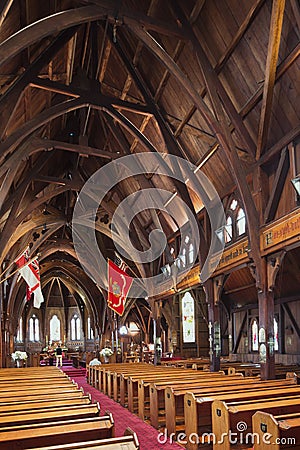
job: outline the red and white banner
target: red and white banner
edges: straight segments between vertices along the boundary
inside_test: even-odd
[[[129,291],[133,281],[133,278],[128,275],[110,260],[108,260],[108,299],[107,297],[108,306],[118,314],[122,317],[124,310],[125,306],[125,302]]]
[[[32,293],[34,297],[34,301],[33,306],[36,308],[40,308],[41,303],[44,302],[43,294],[42,293],[40,280],[39,265],[37,257],[29,261],[29,248],[27,248],[21,256],[15,261],[18,267],[19,267],[19,271],[21,275],[25,281],[27,285],[27,300],[30,300]]]

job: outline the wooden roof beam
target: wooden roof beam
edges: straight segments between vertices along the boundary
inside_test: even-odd
[[[117,49],[128,70],[145,99],[150,106],[160,127],[161,131],[166,143],[167,149],[168,147],[171,153],[181,158],[186,157],[183,153],[181,148],[175,138],[172,132],[168,126],[157,105],[148,87],[137,70],[128,59],[120,44],[116,44]],[[186,185],[174,180],[175,187],[191,210],[196,214],[189,192]],[[202,245],[201,248],[201,253],[202,261],[204,261],[207,252],[206,239],[200,226],[199,231],[201,238]],[[195,184],[195,176],[191,171],[190,178]],[[175,172],[181,170],[179,166],[173,168]],[[157,151],[154,147],[149,151]],[[202,193],[205,197],[206,193],[202,192]]]
[[[214,85],[213,91],[217,92],[218,95],[226,112],[234,125],[236,130],[244,144],[246,152],[253,157],[255,154],[255,148],[254,143],[248,131],[243,122],[241,117],[236,110],[230,98],[212,66],[201,44],[194,31],[189,26],[188,20],[186,19],[178,2],[174,1],[172,5],[176,15],[183,25],[183,27],[189,35],[191,41],[195,51],[196,55],[198,55],[198,61],[204,77],[207,84],[208,78],[211,85]],[[221,113],[221,108],[218,109]]]
[[[280,151],[286,146],[294,140],[299,137],[300,133],[300,125],[298,125],[289,132],[282,138],[272,147],[265,153],[263,154],[257,163],[257,164],[262,165],[266,163],[270,160]]]
[[[257,161],[265,149],[267,141],[271,116],[273,97],[274,88],[276,76],[276,72],[279,50],[282,27],[285,5],[285,0],[273,0],[273,4],[271,16],[271,21],[269,39],[268,49],[265,72],[265,78],[262,103],[258,134],[256,156]]]
[[[189,18],[189,22],[192,26],[195,23],[198,18],[205,3],[205,0],[197,0],[191,13],[190,14]],[[154,101],[158,101],[161,96],[166,85],[171,74],[168,70],[165,70],[158,87],[154,96]],[[176,46],[175,49],[172,54],[172,59],[176,62],[177,62],[184,48],[185,43],[181,41],[179,41]],[[174,134],[176,138],[177,137],[176,132]]]
[[[1,27],[12,5],[14,0],[0,0],[0,27]]]
[[[127,73],[127,78],[126,78],[122,92],[121,99],[125,99],[128,92],[131,86],[133,80],[131,75]],[[133,64],[137,67],[140,57],[141,51],[143,47],[143,45],[141,41],[139,41],[136,48],[135,53],[133,57]],[[153,10],[156,5],[158,0],[151,0],[151,2],[147,12],[147,15],[151,15]]]
[[[215,73],[219,74],[227,61],[237,46],[244,35],[246,31],[261,7],[266,0],[256,0],[255,2],[249,11],[246,17],[232,41],[226,50],[217,63],[214,67]],[[180,135],[183,129],[186,124],[192,117],[196,110],[194,104],[186,114],[181,123],[177,128],[175,132],[176,137]],[[203,97],[207,91],[205,86],[199,94]],[[190,23],[193,24],[190,19],[189,20]]]
[[[86,90],[72,86],[73,85],[68,86],[48,79],[35,78],[35,79],[31,81],[30,86],[34,87],[69,96],[76,98],[80,97],[85,100],[85,102],[92,106],[92,105],[100,107],[110,105],[112,105],[121,109],[141,114],[147,115],[152,113],[148,106],[137,103],[134,103],[101,94],[99,84],[99,92],[95,92],[95,90]]]
[[[291,4],[293,12],[298,28],[299,31],[300,29],[300,6],[298,0],[291,0]]]
[[[27,136],[36,130],[36,129],[45,124],[50,120],[60,116],[67,112],[73,111],[89,104],[79,98],[70,100],[66,101],[51,107],[44,110],[38,115],[28,122],[23,125],[7,138],[4,142],[0,143],[0,150],[1,160],[1,165],[9,153],[15,149],[23,140]]]
[[[130,25],[132,23],[136,23],[148,30],[172,37],[185,40],[186,38],[180,27],[164,21],[150,17],[145,14],[135,11],[133,13],[132,9],[127,9],[122,6],[122,3],[117,0],[113,2],[110,0],[82,0],[83,2],[88,4],[93,3],[103,10],[111,22],[114,23],[122,22],[127,25]]]
[[[273,220],[275,216],[281,196],[282,192],[286,179],[289,169],[289,154],[286,148],[282,150],[280,160],[276,172],[275,178],[273,184],[272,190],[270,194],[268,204],[267,204],[264,216],[264,222],[267,223]]]
[[[298,44],[293,50],[286,58],[278,67],[276,71],[275,78],[276,83],[286,72],[297,59],[300,53],[300,44]],[[261,99],[263,92],[264,86],[261,85],[241,109],[239,113],[240,113],[244,119],[252,110],[258,103]]]
[[[279,66],[276,72],[276,82],[283,76],[292,64],[296,61],[299,56],[300,52],[300,43],[295,48]],[[261,99],[263,91],[263,86],[260,86],[250,99],[246,103],[239,112],[243,119],[248,115]],[[286,145],[295,137],[299,134],[297,126],[291,133],[291,137],[290,141],[286,142],[286,138],[283,138],[283,144],[279,148],[276,143],[275,146],[268,150],[259,160],[259,164],[263,164],[271,158],[273,154],[279,151]],[[194,105],[187,113],[182,122],[177,128],[174,134],[177,137],[181,133],[184,126],[192,116],[196,110]],[[200,92],[201,95],[203,95],[204,91],[207,92],[205,87],[204,90]],[[231,131],[233,131],[235,127],[231,126]]]
[[[24,90],[29,84],[32,79],[39,73],[46,64],[48,64],[55,55],[72,37],[76,33],[77,27],[73,27],[59,34],[49,45],[31,64],[25,71],[0,98],[1,121],[0,122],[0,133],[2,140],[10,121],[14,116],[14,112],[18,106],[19,102],[22,97],[21,95]]]
[[[257,279],[257,286],[261,286],[263,279],[260,269],[260,252],[258,235],[259,221],[258,214],[249,188],[245,181],[244,170],[238,157],[235,151],[235,147],[230,134],[221,128],[209,109],[191,82],[171,58],[154,39],[151,35],[139,27],[133,25],[132,30],[145,44],[148,48],[172,73],[186,91],[199,110],[201,114],[211,129],[216,135],[228,159],[229,164],[233,169],[233,175],[241,194],[245,206],[245,210],[249,226],[249,237],[251,245],[251,250],[253,258],[257,267],[258,274]]]
[[[39,20],[29,25],[25,28],[19,31],[0,44],[0,67],[15,56],[21,51],[45,37],[57,32],[57,30],[61,30],[65,29],[88,22],[94,21],[108,17],[111,22],[116,23],[115,12],[111,7],[111,2],[100,2],[106,5],[100,7],[95,5],[72,9],[60,12]],[[137,13],[132,13],[132,11],[119,11],[122,15],[122,22],[126,24],[138,24],[154,31],[181,39],[185,40],[185,37],[179,27],[159,20],[150,18],[143,14]]]

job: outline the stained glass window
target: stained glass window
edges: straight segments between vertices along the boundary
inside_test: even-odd
[[[182,319],[183,339],[183,343],[190,343],[195,342],[195,310],[194,299],[188,291],[182,298]]]

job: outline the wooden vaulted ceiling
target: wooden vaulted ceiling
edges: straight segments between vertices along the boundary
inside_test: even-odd
[[[0,179],[1,183],[0,202],[0,262],[12,261],[29,242],[33,243],[32,251],[41,253],[42,277],[56,277],[63,273],[88,283],[80,268],[72,243],[71,218],[77,196],[86,180],[100,167],[125,155],[146,152],[167,152],[187,159],[207,175],[221,197],[234,189],[236,185],[243,191],[244,175],[250,175],[260,164],[277,163],[279,151],[299,135],[299,42],[300,14],[298,0],[115,0],[0,0],[0,26]],[[167,189],[171,194],[179,188],[170,178],[152,174],[125,180],[113,189],[99,207],[97,223],[98,241],[105,255],[112,257],[113,244],[110,238],[110,220],[117,205],[131,193],[150,187]],[[145,210],[132,221],[131,235],[138,249],[147,249],[149,233],[159,224],[168,235],[172,235],[184,221],[179,210],[173,219],[155,210]],[[199,212],[203,203],[188,190],[182,187],[178,194]],[[143,276],[159,269],[131,262],[134,271]],[[247,201],[247,192],[241,192],[242,201]]]

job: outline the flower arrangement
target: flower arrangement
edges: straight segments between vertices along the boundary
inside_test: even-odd
[[[28,357],[26,352],[18,351],[16,351],[11,355],[13,360],[15,361],[20,360],[26,360],[27,358]]]
[[[103,357],[109,357],[113,355],[113,351],[108,347],[103,348],[100,352],[100,355]]]

